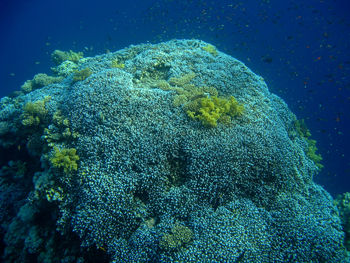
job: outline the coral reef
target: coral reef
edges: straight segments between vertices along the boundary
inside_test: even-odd
[[[85,68],[74,72],[73,79],[74,82],[81,81],[82,81],[89,77],[92,73],[92,72],[89,68]]]
[[[217,50],[213,45],[209,44],[207,45],[202,47],[202,49],[206,51],[214,56],[217,56],[218,54]]]
[[[62,81],[62,77],[58,76],[47,76],[49,75],[42,73],[38,73],[40,74],[36,74],[32,80],[28,80],[21,86],[21,90],[26,93],[28,93],[32,91],[33,90],[38,89],[51,84],[57,83],[61,81]]]
[[[350,192],[347,192],[343,194],[338,196],[334,202],[338,208],[339,210],[340,216],[342,223],[343,228],[345,232],[345,245],[348,251],[350,251]]]
[[[51,158],[50,157],[50,161],[53,167],[58,168],[63,168],[63,169],[65,173],[69,173],[78,169],[78,166],[77,161],[79,160],[79,156],[77,155],[76,150],[75,148],[63,149],[59,149],[58,147],[54,147],[54,151]]]
[[[112,60],[111,65],[112,68],[118,68],[123,69],[125,66],[125,64],[121,62],[117,59],[113,59],[115,60]]]
[[[298,120],[282,99],[270,92],[262,77],[256,75],[241,62],[221,52],[209,44],[198,40],[173,40],[165,43],[134,45],[118,51],[83,59],[82,55],[55,51],[53,58],[58,65],[54,70],[55,77],[63,78],[60,82],[43,86],[0,99],[0,204],[1,236],[4,246],[2,258],[4,262],[330,262],[350,262],[344,239],[349,237],[343,230],[345,205],[339,207],[340,216],[331,196],[312,180],[320,169],[314,143],[309,140],[310,133],[304,124]]]
[[[176,224],[171,230],[171,233],[167,233],[163,235],[160,241],[160,247],[165,250],[178,250],[182,247],[184,246],[191,241],[193,237],[193,233],[192,230],[185,226],[180,224]]]
[[[52,72],[59,76],[66,77],[75,72],[78,70],[78,65],[71,61],[67,60],[63,62],[62,63],[55,67],[51,67]]]
[[[73,52],[72,50],[68,51],[55,50],[51,55],[51,57],[55,64],[58,65],[65,61],[70,61],[74,63],[78,63],[81,58],[83,58],[83,53],[81,52]]]
[[[201,121],[203,125],[211,127],[216,127],[218,121],[222,121],[228,123],[231,121],[230,117],[234,117],[242,115],[244,109],[243,105],[239,104],[235,98],[232,96],[228,99],[215,97],[199,98],[191,102],[191,106],[189,107],[193,110],[187,110],[187,115],[193,119],[197,119]]]
[[[309,138],[312,136],[310,131],[307,127],[305,122],[304,119],[300,119],[302,120],[295,120],[294,124],[295,128],[296,131],[299,136],[306,139],[308,146],[307,144],[307,148],[305,151],[307,155],[316,165],[319,169],[323,169],[323,165],[321,162],[323,159],[321,155],[322,154],[316,153],[318,150],[316,146],[317,141]]]
[[[25,126],[38,126],[46,117],[48,113],[48,109],[47,111],[46,106],[47,102],[52,98],[50,96],[46,96],[44,100],[40,100],[33,102],[28,102],[23,106],[22,123]]]

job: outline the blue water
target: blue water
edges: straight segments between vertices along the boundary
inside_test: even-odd
[[[0,5],[0,98],[19,89],[25,80],[30,79],[38,72],[50,73],[50,54],[54,49],[81,51],[87,56],[93,56],[110,50],[114,51],[129,45],[148,42],[154,43],[176,38],[196,38],[212,43],[219,49],[242,61],[255,72],[263,76],[271,91],[283,98],[299,119],[304,118],[324,159],[323,163],[325,167],[315,179],[334,195],[350,190],[350,141],[349,136],[350,124],[350,4],[347,0],[319,1],[314,0],[302,1],[258,0],[234,1],[170,1],[149,1],[145,0],[127,1],[74,1],[62,0],[58,1],[36,0],[29,1],[1,0]]]

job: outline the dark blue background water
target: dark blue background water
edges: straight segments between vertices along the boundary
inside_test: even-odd
[[[87,0],[83,1],[61,0],[57,1],[37,0],[0,0],[0,98],[19,89],[25,80],[30,79],[38,72],[50,73],[50,54],[54,49],[81,51],[87,56],[103,53],[107,50],[115,51],[130,44],[165,41],[175,38],[198,38],[214,44],[221,50],[241,60],[255,72],[263,76],[271,91],[281,96],[300,119],[304,118],[318,144],[319,152],[323,155],[325,168],[315,179],[333,194],[350,191],[350,57],[350,3],[346,0],[310,0],[306,1],[278,0],[212,1],[184,0],[152,1],[145,0],[127,1]]]

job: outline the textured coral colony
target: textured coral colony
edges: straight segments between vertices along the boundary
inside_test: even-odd
[[[38,74],[23,84],[20,91],[1,99],[0,110],[1,197],[2,249],[4,262],[344,262],[348,261],[346,237],[338,209],[329,194],[321,187],[313,182],[313,177],[322,167],[321,156],[316,153],[315,143],[303,121],[297,119],[282,99],[270,93],[262,77],[256,75],[241,62],[217,50],[214,46],[199,40],[173,40],[165,43],[134,45],[116,52],[84,58],[82,53],[54,51],[52,57],[55,64],[52,75]]]

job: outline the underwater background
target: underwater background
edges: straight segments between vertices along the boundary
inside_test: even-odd
[[[158,1],[14,1],[2,0],[0,6],[0,248],[3,262],[348,262],[350,258],[350,51],[350,4],[346,1],[272,1],[191,1],[170,0]]]
[[[86,57],[120,49],[131,44],[154,43],[174,39],[191,38],[200,39],[213,44],[220,50],[240,60],[266,81],[270,90],[284,99],[299,119],[304,119],[317,143],[318,152],[322,155],[324,168],[314,180],[322,185],[333,195],[348,191],[350,187],[350,127],[350,40],[350,3],[345,0],[324,1],[320,0],[302,1],[255,0],[241,1],[178,1],[174,0],[156,1],[67,1],[46,1],[42,0],[22,1],[1,0],[0,5],[0,98],[20,89],[22,84],[39,72],[49,74],[52,66],[50,55],[55,49],[79,51],[83,51]]]

